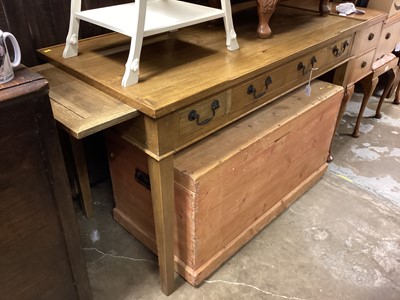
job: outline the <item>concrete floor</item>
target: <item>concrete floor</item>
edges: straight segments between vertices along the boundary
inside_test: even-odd
[[[157,258],[114,221],[111,214],[113,203],[111,188],[109,182],[104,182],[93,187],[94,217],[87,221],[78,210],[78,219],[82,234],[84,251],[94,299],[105,300],[132,299],[313,299],[400,299],[400,106],[395,106],[388,101],[383,104],[383,119],[364,118],[361,127],[361,136],[357,139],[350,137],[362,95],[356,93],[349,104],[334,143],[333,153],[335,158],[324,177],[312,188],[220,268],[199,287],[195,288],[186,283],[181,277],[177,276],[177,289],[169,298],[162,294],[159,288]],[[372,97],[364,115],[369,117],[373,114],[379,98]]]

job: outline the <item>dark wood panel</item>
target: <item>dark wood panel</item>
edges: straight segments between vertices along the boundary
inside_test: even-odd
[[[1,299],[91,299],[91,293],[77,225],[70,195],[64,166],[48,95],[48,84],[43,78],[22,67],[15,72],[16,79],[0,86],[0,261],[0,283]]]

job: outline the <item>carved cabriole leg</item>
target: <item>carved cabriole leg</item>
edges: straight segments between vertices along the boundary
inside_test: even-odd
[[[373,74],[370,75],[362,79],[360,82],[363,88],[364,95],[362,101],[359,113],[357,119],[356,123],[352,136],[356,138],[359,137],[359,129],[362,117],[366,106],[377,84],[379,79],[377,76],[373,78]]]
[[[81,0],[71,0],[70,19],[69,28],[68,33],[66,39],[66,44],[63,53],[63,58],[67,58],[79,55],[78,54],[78,42],[79,24],[80,20],[75,17],[75,13],[77,13],[81,11]]]
[[[334,134],[335,134],[340,124],[342,118],[344,114],[347,104],[349,101],[354,92],[354,84],[352,84],[347,87],[344,93],[338,114],[338,115],[335,126]],[[327,161],[328,162],[329,162],[333,161],[332,150],[333,137],[332,139],[328,156]]]
[[[279,0],[257,0],[257,9],[259,21],[259,24],[257,29],[257,33],[259,38],[267,38],[271,36],[271,30],[269,25],[269,21],[276,8],[276,6]]]
[[[396,67],[396,70],[391,69],[388,73],[388,77],[389,76],[384,90],[381,96],[376,110],[375,117],[375,118],[379,119],[381,118],[381,114],[380,112],[383,102],[389,93],[390,89],[391,89],[396,77],[396,73],[398,72],[398,67]]]

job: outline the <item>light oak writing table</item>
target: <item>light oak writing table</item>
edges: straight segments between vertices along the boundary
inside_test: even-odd
[[[173,165],[175,153],[286,93],[308,82],[313,67],[312,79],[331,70],[340,70],[334,81],[344,87],[346,63],[354,57],[352,47],[355,33],[365,26],[363,21],[334,16],[320,17],[318,13],[282,7],[278,7],[270,23],[275,35],[267,41],[254,38],[254,31],[257,21],[252,12],[244,11],[235,16],[235,26],[241,47],[239,51],[227,52],[223,40],[225,33],[222,26],[211,27],[206,24],[183,29],[170,38],[143,47],[141,61],[141,77],[138,84],[125,88],[120,85],[129,46],[129,38],[115,33],[80,41],[79,56],[68,59],[61,58],[64,45],[39,50],[40,54],[58,67],[140,112],[139,116],[116,127],[123,137],[147,154],[152,197],[162,291],[166,294],[172,293],[175,288],[174,279],[174,250],[173,246],[174,208],[174,178]]]

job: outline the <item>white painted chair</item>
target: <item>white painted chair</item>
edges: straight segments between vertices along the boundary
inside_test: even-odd
[[[78,44],[79,22],[83,20],[111,30],[131,37],[131,41],[129,55],[125,67],[125,71],[121,84],[125,87],[137,83],[139,78],[139,66],[141,50],[144,37],[153,35],[208,21],[222,17],[225,25],[227,50],[233,51],[239,48],[233,24],[231,10],[230,0],[221,0],[221,9],[213,8],[176,0],[137,0],[133,3],[124,4],[89,10],[81,11],[81,0],[71,0],[71,10],[69,30],[66,40],[66,45],[63,54],[64,59],[78,55]]]

